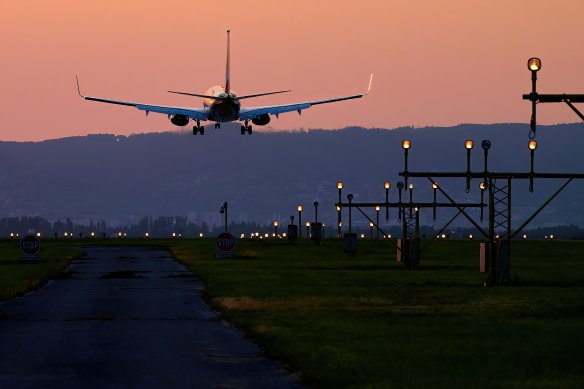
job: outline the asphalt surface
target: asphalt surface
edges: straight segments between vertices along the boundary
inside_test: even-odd
[[[258,347],[244,338],[242,333],[225,323],[203,303],[201,296],[202,284],[165,251],[139,247],[90,247],[85,249],[86,256],[73,262],[67,269],[69,276],[51,281],[42,289],[0,304],[0,388],[279,388],[296,388],[293,378],[279,364],[262,358]]]

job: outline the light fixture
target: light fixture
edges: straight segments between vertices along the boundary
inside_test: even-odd
[[[338,182],[337,183],[337,187],[340,191],[341,188],[342,190],[344,185],[343,182],[340,181]]]
[[[539,71],[540,70],[542,65],[540,59],[535,57],[533,57],[529,59],[527,65],[529,70],[535,72]]]
[[[466,140],[465,143],[465,148],[469,150],[473,148],[474,144],[475,143],[471,140]]]
[[[300,213],[303,209],[303,206],[302,205],[298,205],[297,208],[297,209]]]
[[[408,187],[411,191],[414,187],[413,183],[410,183]]]
[[[528,148],[531,150],[536,150],[537,148],[537,141],[535,140],[530,140],[528,143]]]
[[[432,187],[433,189],[437,189],[438,187],[438,183],[436,182],[432,182]]]
[[[391,182],[389,181],[385,181],[384,184],[384,188],[386,189],[390,189],[391,185]]]
[[[402,142],[402,148],[407,150],[407,149],[411,148],[411,142],[410,140],[404,139]]]

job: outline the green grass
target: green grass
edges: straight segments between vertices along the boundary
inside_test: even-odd
[[[284,241],[266,240],[238,240],[237,257],[230,259],[216,259],[213,239],[144,240],[94,240],[91,244],[146,244],[167,247],[205,283],[204,299],[228,320],[261,345],[266,355],[284,362],[303,384],[313,387],[467,388],[584,388],[584,275],[584,241],[514,241],[511,271],[516,282],[511,286],[483,288],[486,275],[478,272],[479,241],[438,241],[423,252],[419,270],[409,271],[395,263],[395,249],[386,242],[359,241],[359,252],[353,259],[344,255],[338,241],[327,241],[319,247],[301,241],[291,245]],[[65,241],[45,244],[47,264],[17,264],[19,255],[9,242],[0,242],[0,271],[9,266],[23,280],[24,271],[54,263],[53,271],[62,269],[68,260],[59,260]],[[0,286],[4,291],[7,280],[1,273]],[[70,241],[65,244],[78,244],[82,241]]]
[[[69,263],[73,259],[81,255],[81,251],[63,246],[62,242],[46,241],[41,241],[41,250],[39,254],[41,261],[32,263],[22,262],[19,260],[22,255],[19,249],[19,240],[0,240],[0,301],[9,299],[18,296],[42,286],[50,279],[59,276]]]
[[[233,259],[214,259],[213,241],[168,241],[174,255],[189,266],[206,284],[205,299],[226,318],[262,345],[267,355],[283,361],[297,375],[302,383],[315,387],[402,387],[407,388],[498,387],[513,388],[517,387],[566,388],[584,386],[584,265],[584,242],[518,242],[513,246],[512,269],[517,284],[504,287],[482,287],[486,275],[478,272],[478,242],[459,241],[437,242],[424,251],[419,271],[407,271],[395,263],[395,249],[385,243],[359,241],[359,252],[355,258],[346,258],[337,242],[327,241],[325,245],[317,247],[304,243],[291,245],[281,241],[238,241],[238,257]]]

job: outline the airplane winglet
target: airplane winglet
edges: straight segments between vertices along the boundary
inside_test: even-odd
[[[79,96],[85,99],[85,96],[81,94],[80,89],[79,82],[77,74],[76,76],[77,88]]]

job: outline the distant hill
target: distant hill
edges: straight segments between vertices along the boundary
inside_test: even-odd
[[[334,203],[337,199],[336,181],[345,181],[344,196],[351,191],[357,201],[384,201],[383,182],[389,179],[393,184],[400,180],[398,174],[403,168],[402,138],[411,139],[410,171],[433,170],[465,171],[464,139],[475,139],[472,160],[473,170],[482,170],[481,139],[490,139],[493,145],[489,155],[490,169],[502,171],[529,171],[528,126],[521,124],[504,124],[486,125],[465,124],[454,127],[400,128],[391,130],[354,128],[329,131],[255,133],[251,136],[241,136],[237,127],[224,126],[221,130],[209,129],[204,136],[181,133],[142,134],[130,136],[94,135],[35,142],[0,142],[0,216],[41,216],[53,219],[69,217],[76,221],[105,220],[109,223],[136,222],[141,216],[186,215],[191,221],[221,224],[220,206],[225,201],[229,201],[229,215],[232,220],[264,223],[277,219],[285,223],[290,215],[297,215],[296,204],[303,204],[306,210],[304,218],[312,218],[314,201],[320,201],[319,216],[326,223],[335,224]],[[584,125],[579,123],[538,127],[536,171],[584,172]],[[584,225],[583,182],[573,182],[534,222],[533,226],[560,224]],[[527,191],[528,182],[514,182],[514,218],[518,222],[541,204],[562,182],[535,182],[535,194]],[[478,181],[473,181],[471,193],[466,194],[464,180],[440,183],[455,199],[475,201],[479,199]],[[426,179],[415,179],[414,198],[423,201],[432,201],[432,192]],[[422,222],[431,223],[431,215],[423,214]],[[390,197],[396,200],[398,192],[392,187]],[[439,210],[439,216],[445,218],[449,214]]]

